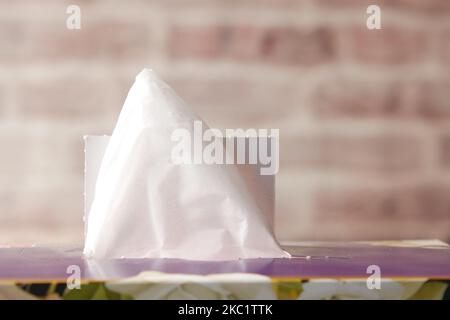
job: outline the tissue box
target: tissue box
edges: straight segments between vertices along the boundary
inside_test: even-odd
[[[190,261],[174,259],[143,259],[83,260],[80,248],[51,248],[38,246],[23,248],[0,248],[0,299],[4,298],[101,299],[158,299],[183,298],[180,292],[191,298],[206,299],[216,298],[227,299],[231,297],[245,299],[390,299],[448,299],[450,295],[448,287],[450,276],[450,247],[440,241],[412,241],[350,242],[345,243],[317,242],[292,243],[284,248],[294,255],[294,259],[254,259],[222,262],[214,261]],[[381,289],[370,289],[367,284],[373,274],[373,266],[380,267]],[[80,289],[67,289],[77,277],[80,282]],[[130,286],[137,288],[130,292]]]

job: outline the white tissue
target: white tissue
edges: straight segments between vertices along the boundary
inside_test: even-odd
[[[84,255],[90,258],[174,258],[198,260],[230,260],[242,258],[269,258],[290,257],[279,246],[273,235],[270,212],[263,212],[242,178],[236,165],[174,164],[171,160],[172,141],[170,136],[175,128],[186,128],[192,132],[194,121],[200,120],[185,104],[168,85],[149,69],[144,69],[136,78],[135,82],[130,90],[107,148],[98,175],[94,199],[88,216]]]

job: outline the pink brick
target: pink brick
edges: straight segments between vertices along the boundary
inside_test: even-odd
[[[27,185],[35,177],[41,178],[46,177],[50,179],[60,176],[68,176],[72,178],[83,174],[84,157],[83,152],[83,138],[81,134],[56,132],[56,129],[43,129],[27,130],[22,128],[17,130],[17,132],[2,130],[0,140],[0,147],[2,150],[2,165],[0,168],[0,177],[13,186]]]
[[[440,40],[439,49],[440,50],[439,55],[445,65],[450,68],[450,30],[447,30],[440,35],[439,40]]]
[[[422,29],[416,28],[405,28],[389,26],[385,24],[380,30],[368,30],[364,24],[347,29],[342,29],[344,39],[341,43],[341,48],[342,54],[346,59],[351,58],[363,63],[384,64],[395,64],[416,63],[425,61],[429,50],[430,40],[426,33]]]
[[[426,1],[420,0],[379,0],[375,1],[371,0],[315,0],[314,3],[324,7],[329,7],[342,9],[353,8],[366,8],[372,4],[376,4],[380,6],[382,10],[391,9],[397,9],[409,13],[429,13],[436,14],[448,12],[450,9],[450,3],[446,0],[430,0]]]
[[[281,167],[300,167],[318,170],[342,170],[350,172],[384,174],[388,174],[415,171],[423,165],[421,145],[416,138],[406,135],[382,134],[376,135],[363,133],[352,135],[336,132],[336,134],[320,134],[291,137],[282,136],[280,140],[280,149]]]
[[[389,240],[428,239],[437,239],[449,243],[448,233],[447,231],[450,227],[450,219],[444,217],[432,220],[426,218],[420,219],[394,219],[390,218],[374,220],[362,220],[341,219],[327,220],[321,219],[312,224],[309,229],[304,232],[295,233],[291,233],[289,237],[310,241],[362,241],[379,240],[384,241]]]
[[[168,50],[171,57],[175,59],[221,59],[255,63],[294,64],[307,65],[327,62],[334,58],[335,50],[334,38],[331,29],[319,27],[320,28],[301,29],[290,27],[227,26],[209,25],[207,26],[174,26],[170,31],[168,42]]]
[[[45,245],[82,245],[83,237],[83,223],[82,219],[83,205],[82,180],[78,180],[79,187],[75,188],[65,186],[27,190],[26,188],[20,189],[15,188],[13,192],[8,193],[3,191],[0,194],[1,205],[2,215],[0,215],[0,224],[2,227],[2,232],[0,232],[0,244],[11,244],[17,246],[27,246],[32,244]]]
[[[332,78],[320,84],[314,91],[312,99],[314,114],[321,118],[331,119],[344,117],[349,118],[364,118],[371,119],[376,118],[409,119],[417,119],[443,121],[450,119],[450,82],[437,80],[429,81],[407,81],[403,82],[374,80],[358,81],[347,78]]]
[[[18,105],[21,116],[26,119],[37,119],[51,121],[56,121],[59,119],[71,120],[76,122],[82,119],[112,119],[116,118],[123,102],[119,101],[119,97],[115,97],[114,82],[105,77],[95,79],[80,75],[68,75],[64,76],[44,79],[29,80],[21,82],[17,91],[21,94],[17,97]],[[126,97],[120,97],[121,100]]]
[[[366,221],[379,220],[388,223],[389,219],[422,220],[427,220],[447,218],[450,211],[450,199],[448,196],[450,190],[450,186],[424,182],[422,184],[399,187],[372,188],[363,186],[359,188],[328,188],[325,186],[316,192],[315,199],[315,217],[319,220],[340,221]]]
[[[6,103],[5,96],[6,95],[5,90],[2,83],[0,83],[0,119],[3,119],[6,115],[6,111],[7,107]]]
[[[264,124],[269,124],[271,128],[279,128],[282,121],[289,118],[290,113],[298,107],[297,94],[298,86],[289,79],[275,83],[268,81],[254,81],[243,79],[237,76],[220,79],[203,79],[200,75],[190,77],[175,77],[167,80],[181,97],[209,123],[218,125],[220,127],[258,127]]]
[[[447,169],[450,168],[450,135],[448,134],[447,134],[440,137],[439,146],[440,162],[443,166],[443,167]]]
[[[392,7],[404,10],[416,10],[419,12],[428,12],[437,14],[438,13],[444,13],[450,11],[450,2],[446,0],[431,0],[427,1],[417,0],[383,0],[382,5],[385,6],[392,6]]]
[[[26,62],[35,62],[39,60],[49,60],[53,62],[60,60],[99,59],[103,61],[110,59],[114,60],[141,59],[148,57],[151,52],[151,48],[149,30],[146,25],[130,21],[98,20],[91,20],[82,18],[81,30],[70,30],[66,28],[64,19],[53,20],[26,20],[22,21],[6,20],[1,23],[0,34],[0,41],[5,44],[0,51],[0,62],[4,61],[21,63]]]

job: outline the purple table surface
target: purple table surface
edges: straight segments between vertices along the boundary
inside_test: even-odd
[[[128,259],[106,260],[82,259],[80,248],[53,248],[36,246],[23,248],[11,247],[0,247],[0,281],[32,281],[59,280],[66,279],[68,275],[67,268],[71,265],[76,265],[80,267],[83,280],[113,280],[136,275],[143,271],[151,270],[172,273],[197,274],[203,275],[217,273],[232,273],[237,272],[256,273],[273,277],[320,278],[367,278],[367,268],[370,264],[379,266],[383,277],[397,278],[401,277],[412,278],[441,278],[450,279],[450,247],[441,242],[432,242],[412,245],[407,242],[398,242],[394,244],[387,242],[376,243],[362,242],[331,243],[319,242],[305,242],[283,247],[294,256],[290,259],[249,259],[230,261],[192,261],[176,259]]]

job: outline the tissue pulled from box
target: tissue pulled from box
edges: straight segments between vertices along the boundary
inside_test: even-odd
[[[236,165],[198,164],[184,164],[174,163],[171,157],[173,145],[171,137],[174,130],[184,128],[192,132],[194,121],[202,121],[185,104],[170,87],[151,70],[145,68],[137,77],[129,92],[104,155],[98,175],[94,198],[87,219],[84,255],[89,258],[173,258],[197,260],[231,260],[243,258],[274,258],[289,257],[288,253],[282,250],[274,237],[271,220],[273,212],[262,211],[252,192],[245,183]]]

